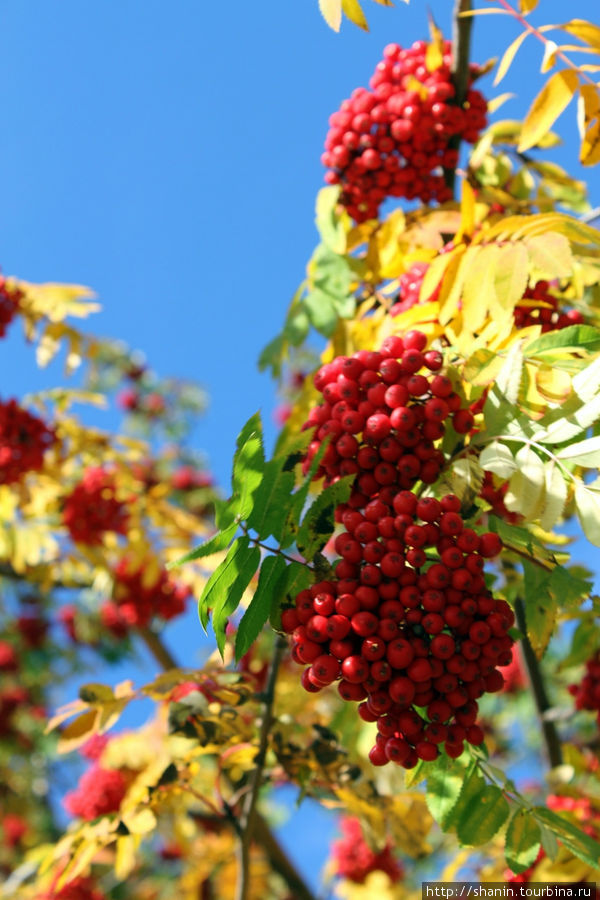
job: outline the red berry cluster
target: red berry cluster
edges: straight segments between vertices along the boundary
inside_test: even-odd
[[[523,689],[526,685],[526,680],[521,661],[518,645],[516,643],[512,649],[512,658],[510,663],[503,668],[504,685],[503,692],[508,693],[515,693]]]
[[[55,434],[42,420],[20,407],[15,399],[0,403],[0,484],[10,484],[19,481],[25,472],[42,469],[44,452],[55,442]]]
[[[569,686],[569,692],[575,697],[575,705],[578,710],[587,710],[597,712],[597,718],[599,726],[600,724],[600,649],[587,661],[585,674],[580,684],[573,684]]]
[[[339,824],[344,837],[332,843],[332,854],[335,866],[335,874],[358,884],[363,884],[370,873],[376,871],[382,871],[387,874],[392,883],[396,883],[402,879],[404,874],[402,867],[393,854],[392,849],[389,843],[376,854],[366,843],[359,820],[354,818],[344,817]]]
[[[119,770],[103,768],[99,765],[95,765],[86,771],[80,779],[76,789],[66,794],[63,803],[66,810],[72,815],[90,821],[98,817],[118,811],[127,789],[126,781],[123,775]]]
[[[392,316],[398,315],[408,310],[420,302],[420,290],[427,271],[429,267],[429,263],[425,262],[416,262],[407,271],[400,276],[399,281],[399,294],[396,302],[391,308],[390,312]],[[428,299],[428,302],[433,302],[438,299],[441,289],[441,282]]]
[[[182,465],[175,470],[171,477],[171,486],[176,490],[185,491],[189,491],[212,486],[213,482],[212,476],[206,472],[200,471],[190,465]]]
[[[434,760],[442,743],[450,757],[462,754],[465,740],[477,746],[485,737],[476,722],[479,698],[486,692],[500,691],[505,681],[496,667],[511,662],[513,612],[504,600],[495,600],[485,586],[483,574],[484,559],[498,555],[502,546],[497,534],[478,534],[463,525],[459,500],[453,495],[418,499],[412,491],[398,491],[390,508],[379,501],[376,517],[370,503],[364,514],[348,508],[341,513],[345,530],[335,539],[335,548],[342,558],[337,566],[335,580],[319,583],[299,593],[295,607],[282,615],[283,628],[293,634],[293,655],[298,663],[310,664],[301,680],[306,689],[314,692],[340,678],[339,692],[344,700],[362,701],[358,709],[363,720],[378,723],[378,737],[369,757],[374,765],[384,765],[391,760],[410,769],[419,759]]]
[[[515,325],[519,328],[540,324],[543,333],[564,328],[568,326],[583,323],[583,316],[579,311],[572,309],[562,313],[559,309],[559,300],[550,293],[550,284],[546,281],[538,281],[534,287],[528,287],[523,296],[523,300],[532,302],[516,306],[514,313]]]
[[[156,616],[168,621],[185,612],[185,603],[191,592],[188,586],[172,580],[165,569],[161,569],[156,577],[150,584],[146,583],[144,576],[144,564],[134,564],[129,558],[125,557],[119,561],[115,571],[115,581],[112,601],[108,601],[103,604],[100,611],[103,624],[118,637],[123,637],[131,627],[144,627]]]
[[[117,492],[114,475],[101,467],[91,467],[86,470],[82,478],[65,500],[63,511],[63,520],[74,542],[90,545],[96,545],[101,543],[104,533],[109,531],[125,534],[127,528],[128,516],[125,504],[117,498]]]
[[[511,524],[516,524],[522,521],[522,516],[517,513],[509,511],[505,505],[504,498],[508,490],[509,484],[505,482],[496,488],[493,477],[491,472],[485,472],[480,495],[486,502],[490,504],[492,513]]]
[[[406,50],[395,44],[388,45],[370,81],[371,90],[358,87],[331,117],[322,162],[329,170],[325,176],[328,184],[342,184],[341,200],[356,223],[377,217],[380,204],[388,197],[420,198],[424,202],[450,200],[452,195],[444,180],[442,168],[454,169],[458,162],[458,151],[449,147],[450,139],[456,136],[473,143],[485,125],[487,104],[480,92],[470,88],[463,109],[454,102],[455,93],[450,74],[450,42],[445,42],[442,65],[430,71],[426,62],[427,43],[419,40]]]
[[[106,900],[105,896],[96,886],[92,878],[79,876],[65,884],[60,890],[53,890],[41,896],[38,900]]]
[[[15,672],[19,667],[17,654],[13,644],[3,640],[0,640],[0,671],[5,672]]]
[[[324,402],[310,411],[305,428],[316,427],[315,438],[309,446],[304,466],[306,472],[324,440],[330,441],[315,477],[325,477],[327,485],[343,476],[356,475],[355,485],[349,503],[352,508],[360,509],[376,499],[389,507],[399,488],[411,488],[418,480],[432,485],[438,478],[445,460],[442,451],[433,444],[445,435],[447,419],[457,434],[467,434],[473,426],[474,418],[469,409],[463,407],[450,379],[439,372],[443,364],[443,356],[436,350],[425,351],[427,339],[423,333],[411,330],[404,337],[392,336],[384,341],[379,352],[359,351],[351,357],[339,357],[319,369],[314,378],[317,389],[323,394]],[[432,375],[423,374],[423,368]]]
[[[3,841],[6,846],[13,848],[20,844],[23,838],[29,830],[28,824],[22,816],[12,813],[2,814],[1,825],[3,832]]]
[[[14,317],[18,309],[19,303],[24,294],[18,288],[8,285],[6,279],[0,275],[0,338],[5,336],[8,326]]]

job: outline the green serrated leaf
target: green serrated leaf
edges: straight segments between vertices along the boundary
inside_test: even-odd
[[[528,637],[537,657],[541,658],[547,646],[554,629],[558,608],[557,602],[550,589],[551,574],[531,563],[525,560],[523,564],[524,578],[524,593],[525,615]]]
[[[271,535],[278,541],[282,536],[288,512],[295,481],[293,471],[284,470],[288,456],[279,456],[274,458],[265,465],[263,477],[254,495],[253,506],[247,521],[248,527],[256,531],[261,540]]]
[[[300,487],[293,496],[292,500],[288,513],[284,532],[280,542],[281,549],[284,549],[294,542],[298,533],[299,524],[310,489],[313,480],[331,440],[328,435],[322,442],[317,452],[311,461],[309,469]]]
[[[277,603],[280,590],[287,580],[286,565],[284,558],[279,555],[267,556],[263,561],[260,570],[257,588],[252,599],[240,621],[236,635],[235,648],[236,662],[245,654],[256,639],[262,628],[269,618],[273,606]]]
[[[327,186],[318,191],[316,203],[316,225],[323,243],[336,254],[344,254],[346,250],[346,233],[341,217],[336,213],[340,192],[340,186]]]
[[[463,763],[443,755],[430,768],[427,780],[427,791],[426,800],[428,808],[432,816],[442,829],[447,830],[451,817],[465,783],[468,779],[467,768]],[[469,775],[475,771],[475,764],[471,764]]]
[[[508,818],[510,810],[509,805],[500,788],[494,785],[486,785],[472,800],[470,805],[464,812],[456,828],[457,837],[462,844],[468,846],[479,846],[488,842],[500,831]]]
[[[526,357],[539,356],[554,356],[559,350],[561,355],[567,352],[580,352],[584,350],[591,352],[600,350],[600,330],[588,325],[574,325],[544,334],[524,346],[523,351]]]
[[[258,412],[248,422],[238,437],[237,449],[234,458],[232,478],[233,495],[232,500],[238,517],[243,520],[251,513],[254,502],[254,495],[262,480],[265,464],[262,433],[262,424]]]
[[[334,514],[337,506],[347,501],[350,495],[355,476],[351,475],[341,479],[323,490],[315,500],[305,514],[300,525],[296,539],[296,543],[301,554],[309,560],[322,549],[334,530]]]
[[[238,528],[237,523],[232,523],[231,525],[216,534],[203,544],[176,560],[167,564],[166,567],[169,570],[179,567],[185,563],[209,556],[215,553],[220,552],[226,549]]]
[[[539,825],[528,810],[522,809],[517,809],[511,819],[506,833],[505,852],[506,861],[511,870],[516,874],[523,872],[534,862],[538,854],[541,838],[541,834]]]
[[[204,628],[208,619],[208,615],[212,610],[212,622],[219,649],[222,654],[225,640],[225,628],[228,616],[232,614],[239,604],[241,598],[260,562],[260,552],[257,547],[251,547],[247,535],[235,540],[226,557],[212,574],[205,586],[199,601],[199,612]]]
[[[594,868],[600,869],[600,844],[565,818],[544,807],[535,807],[532,813],[538,822],[554,833],[560,842],[579,858]]]
[[[476,762],[474,760],[466,775],[456,802],[450,811],[443,826],[444,830],[454,830],[459,827],[466,817],[473,815],[473,807],[477,805],[478,799],[486,788],[486,783],[478,771]]]
[[[304,304],[311,323],[315,329],[326,337],[331,337],[334,333],[338,318],[333,297],[319,288],[315,288],[308,293],[304,299]]]
[[[594,468],[600,465],[600,436],[595,436],[565,447],[556,453],[557,458],[568,461],[573,464],[587,468]]]
[[[571,641],[571,647],[569,653],[561,662],[560,667],[562,669],[581,664],[589,660],[600,646],[600,630],[592,619],[587,619],[580,622],[574,632]]]

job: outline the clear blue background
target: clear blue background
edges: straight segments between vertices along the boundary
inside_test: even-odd
[[[255,363],[260,349],[277,331],[316,239],[313,223],[314,198],[324,176],[319,160],[329,115],[356,85],[366,85],[386,42],[407,43],[427,35],[425,0],[386,9],[364,0],[371,28],[367,35],[345,21],[340,36],[330,32],[319,15],[316,0],[210,3],[199,0],[117,0],[28,3],[21,0],[4,0],[0,8],[3,74],[0,81],[2,181],[0,263],[4,272],[33,281],[67,281],[93,286],[104,309],[88,323],[94,333],[119,337],[145,351],[157,372],[199,380],[207,387],[212,403],[198,433],[198,446],[206,450],[219,482],[227,481],[235,437],[244,421],[261,406],[272,438],[273,388],[268,378],[257,373]],[[34,371],[32,354],[15,327],[0,347],[3,397],[63,382],[58,364],[41,374]],[[496,90],[489,75],[480,85],[489,98],[508,90],[518,95],[497,113],[497,118],[520,117],[540,85],[541,45],[529,37],[506,81]],[[313,884],[326,854],[330,820],[307,822],[308,808],[281,833]],[[520,29],[506,16],[481,17],[475,24],[473,59],[481,62],[499,54]],[[532,22],[562,21],[565,17],[597,18],[597,0],[542,0]],[[567,142],[551,157],[579,175],[574,106],[558,125]],[[201,636],[193,621],[174,625],[169,642],[191,664]],[[430,0],[428,5],[442,29],[448,34],[451,0]],[[588,171],[593,206],[600,202],[598,175]],[[119,419],[109,412],[105,427],[114,427]]]

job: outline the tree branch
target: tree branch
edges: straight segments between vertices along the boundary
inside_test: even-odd
[[[454,103],[461,108],[465,101],[468,90],[471,34],[473,25],[473,20],[471,16],[462,17],[461,13],[472,11],[472,0],[455,0],[452,24],[452,62],[451,66],[452,80],[455,90]],[[456,175],[456,169],[444,169],[444,178],[447,186],[454,192]],[[456,135],[449,140],[449,148],[459,151],[461,140],[460,135]]]
[[[525,607],[520,597],[515,599],[515,610],[517,626],[523,635],[521,642],[525,664],[532,689],[541,727],[547,755],[552,768],[561,765],[563,761],[561,743],[554,722],[547,720],[544,716],[545,712],[551,707],[540,666],[527,635],[525,613]]]

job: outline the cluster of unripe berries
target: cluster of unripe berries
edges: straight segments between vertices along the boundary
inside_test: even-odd
[[[561,312],[558,299],[550,293],[550,284],[546,281],[539,281],[532,287],[528,287],[523,296],[523,301],[531,301],[516,307],[514,313],[515,327],[522,328],[533,325],[541,325],[542,333],[557,330],[583,322],[583,315],[577,310],[573,309]]]
[[[115,580],[112,600],[105,602],[100,609],[102,623],[117,637],[122,637],[133,627],[146,627],[155,616],[167,621],[185,612],[185,603],[190,594],[189,586],[172,580],[165,569],[161,569],[149,584],[146,580],[144,563],[134,564],[129,558],[125,557],[120,560],[115,569]]]
[[[455,169],[458,162],[458,151],[448,145],[455,136],[472,143],[486,124],[486,101],[478,91],[469,88],[463,108],[456,104],[450,69],[451,61],[450,42],[445,42],[442,64],[430,71],[426,61],[427,43],[419,40],[406,50],[395,44],[388,45],[370,81],[370,90],[358,87],[331,117],[322,162],[328,169],[326,182],[343,186],[340,200],[357,223],[376,217],[381,203],[388,197],[419,198],[424,202],[449,200],[453,195],[443,179],[442,168]]]
[[[294,660],[308,666],[301,677],[304,688],[314,692],[339,679],[338,691],[345,700],[360,701],[359,713],[366,722],[377,722],[378,737],[369,759],[378,766],[393,761],[411,769],[419,759],[435,760],[442,744],[450,756],[459,756],[466,741],[480,745],[484,734],[476,722],[479,696],[503,689],[503,677],[496,667],[510,664],[513,641],[508,632],[515,618],[507,602],[494,599],[486,587],[483,573],[484,559],[497,556],[503,545],[495,533],[478,534],[463,523],[460,500],[453,495],[420,498],[410,490],[418,480],[427,485],[437,481],[445,458],[433,443],[445,434],[444,420],[450,417],[457,433],[469,432],[474,422],[444,375],[416,375],[422,366],[438,372],[444,360],[436,351],[425,352],[426,338],[420,332],[410,332],[403,338],[387,338],[379,353],[359,352],[321,367],[314,380],[325,401],[309,413],[307,427],[316,427],[316,435],[307,452],[306,469],[328,435],[332,437],[314,477],[331,482],[344,475],[356,476],[349,501],[336,509],[336,520],[345,527],[333,543],[339,559],[333,579],[316,584],[297,595],[295,607],[282,612],[282,628],[292,635]]]
[[[457,434],[466,434],[473,428],[474,418],[469,409],[465,408],[450,379],[441,373],[444,357],[436,350],[426,350],[427,338],[422,332],[412,331],[401,337],[393,336],[386,339],[378,352],[359,351],[351,357],[339,357],[319,369],[314,378],[316,387],[323,396],[323,403],[311,409],[304,428],[315,428],[315,437],[309,446],[304,466],[306,472],[325,439],[330,440],[315,477],[324,477],[327,485],[344,476],[355,475],[356,479],[349,503],[353,509],[363,508],[376,497],[389,507],[398,488],[411,488],[418,480],[428,485],[437,481],[444,462],[444,454],[433,444],[444,436],[448,422]]]
[[[332,847],[332,854],[336,875],[358,884],[363,884],[369,874],[375,871],[382,871],[387,874],[392,883],[396,883],[402,879],[404,874],[402,867],[394,855],[389,841],[382,850],[376,853],[366,843],[359,820],[354,818],[345,817],[339,822],[343,837],[333,842]]]
[[[0,338],[5,336],[8,325],[10,324],[16,313],[23,294],[16,286],[9,286],[5,278],[0,275]]]
[[[600,649],[586,663],[586,668],[584,676],[579,684],[573,684],[569,686],[569,691],[575,699],[575,705],[578,710],[585,710],[597,712],[597,721],[600,726]]]
[[[42,469],[44,453],[55,442],[55,434],[43,421],[18,405],[16,399],[0,402],[0,484],[10,484],[18,482],[27,471],[36,471]]]
[[[117,490],[114,475],[101,467],[91,467],[86,470],[81,480],[74,488],[65,500],[63,510],[63,519],[72,539],[76,542],[88,545],[101,544],[104,533],[109,532],[125,534],[127,528],[128,516],[126,506],[123,501],[117,499]]]

